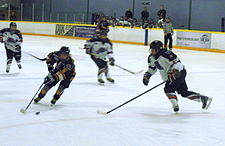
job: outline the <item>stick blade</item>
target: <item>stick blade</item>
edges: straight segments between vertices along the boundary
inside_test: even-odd
[[[102,111],[98,110],[97,111],[96,110],[97,114],[103,115],[107,115],[107,112]]]
[[[26,112],[23,108],[21,109],[20,110],[21,113],[25,113]]]
[[[143,72],[145,70],[141,70],[139,71],[133,73],[135,74],[139,74]]]

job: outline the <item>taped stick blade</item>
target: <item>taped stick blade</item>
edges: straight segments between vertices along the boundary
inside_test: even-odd
[[[99,114],[103,115],[107,115],[107,112],[101,111],[99,110],[95,111]]]

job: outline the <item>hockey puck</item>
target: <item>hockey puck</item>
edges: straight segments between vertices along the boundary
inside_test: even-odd
[[[34,113],[37,115],[41,113],[39,112]]]

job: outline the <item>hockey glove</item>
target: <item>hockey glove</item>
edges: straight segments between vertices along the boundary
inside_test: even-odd
[[[0,36],[0,43],[3,43],[3,36]]]
[[[112,66],[116,65],[115,64],[115,60],[112,56],[110,59],[109,57],[109,64]]]
[[[150,77],[151,77],[151,74],[147,72],[146,71],[143,77],[143,83],[146,87],[148,85]]]
[[[54,69],[53,65],[49,64],[48,65],[48,70],[52,75],[54,73]]]
[[[86,50],[86,54],[91,54],[91,48],[85,48]]]
[[[174,81],[181,76],[181,72],[177,71],[179,70],[174,69],[168,72],[168,78],[170,82],[173,82]]]
[[[54,75],[50,74],[44,78],[44,84],[50,84],[57,80],[57,79]]]
[[[16,48],[14,48],[18,51],[21,51],[21,46],[20,45],[16,45]]]

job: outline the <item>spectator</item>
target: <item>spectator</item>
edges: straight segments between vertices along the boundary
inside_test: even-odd
[[[164,19],[163,19],[162,15],[161,15],[156,25],[157,28],[163,28]]]
[[[150,19],[149,24],[149,28],[155,28],[155,23],[153,19]]]
[[[142,28],[145,29],[149,27],[149,23],[147,19],[145,19],[143,23]]]
[[[148,12],[146,7],[143,8],[145,9],[141,12],[141,16],[142,22],[143,24],[145,20],[148,20],[149,14],[149,12]]]
[[[129,18],[133,18],[133,14],[131,10],[131,8],[129,8],[125,13],[125,17],[128,21]]]
[[[4,11],[0,11],[0,20],[5,20],[5,16],[3,12]]]
[[[12,11],[10,16],[10,20],[15,21],[17,21],[17,16],[16,16],[14,11]]]
[[[164,47],[167,48],[167,45],[169,39],[169,49],[172,50],[172,46],[173,38],[172,40],[173,30],[173,26],[171,22],[170,18],[166,18],[165,21],[164,25],[163,23],[164,38]]]
[[[166,17],[166,11],[164,5],[162,5],[161,4],[160,9],[157,14],[160,20],[160,18],[161,18],[165,19]]]

